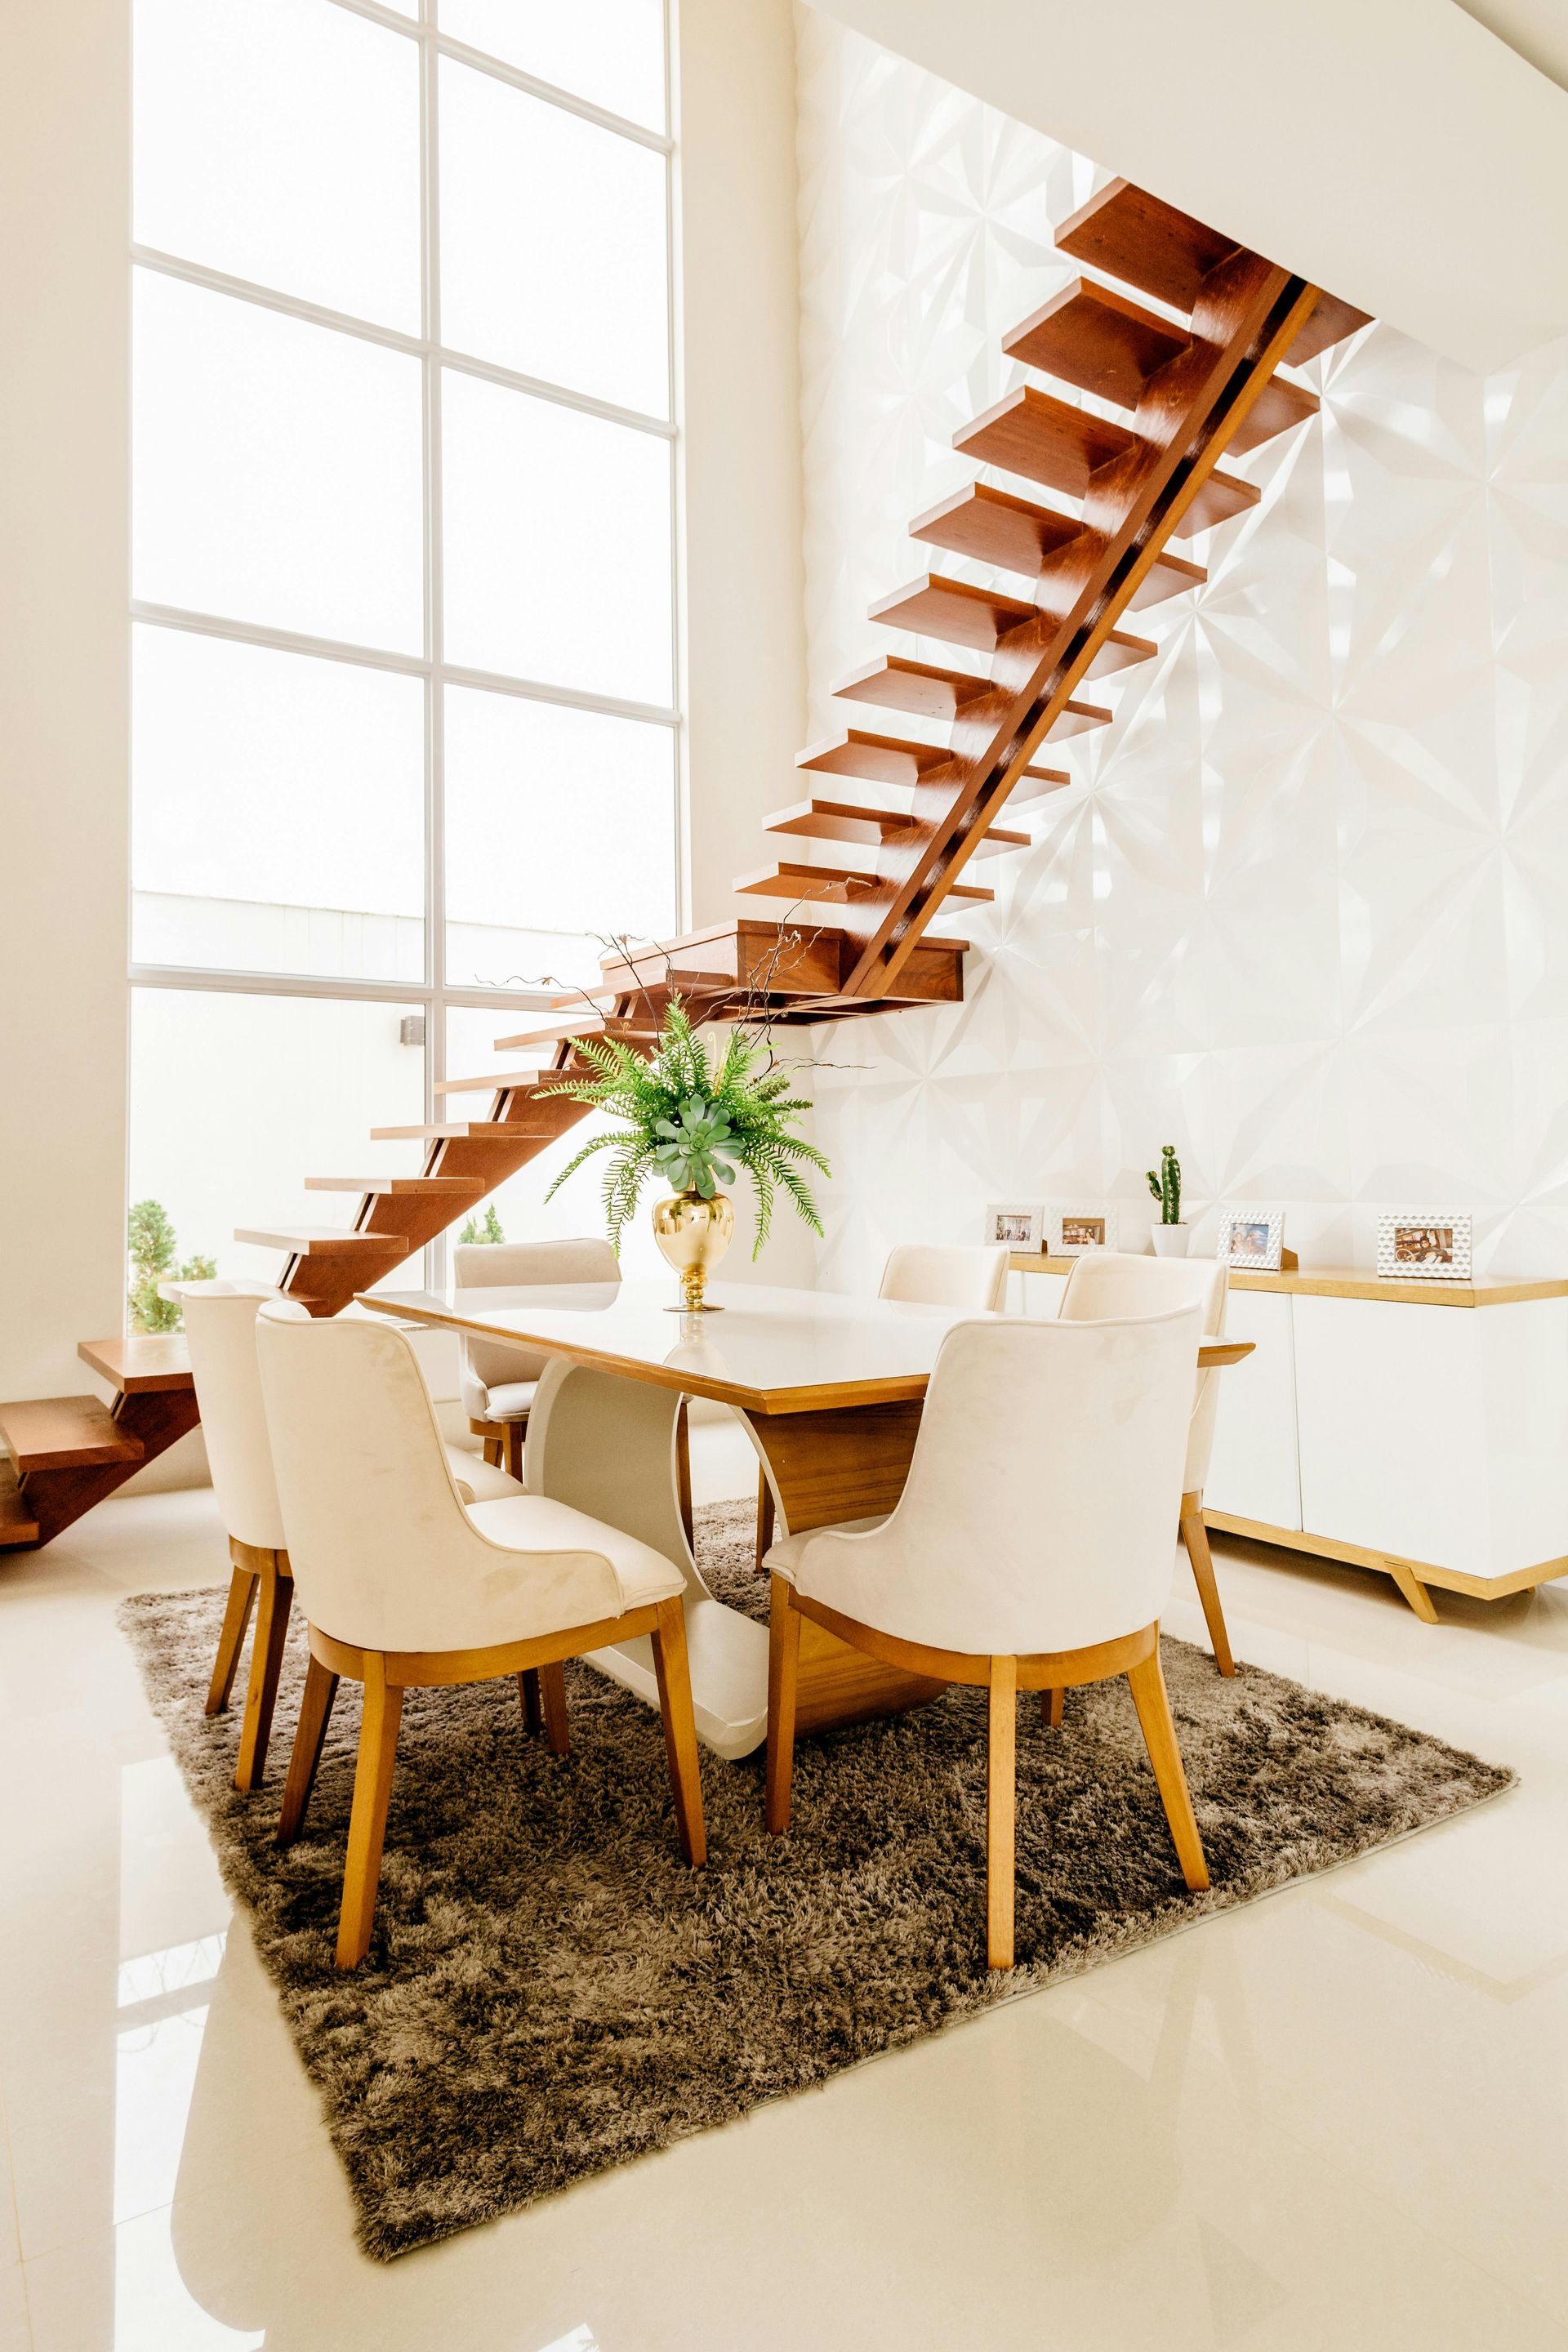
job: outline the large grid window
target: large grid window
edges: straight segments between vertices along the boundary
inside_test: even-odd
[[[213,1255],[224,1272],[275,1274],[277,1259],[231,1242],[236,1222],[347,1223],[351,1197],[301,1192],[305,1175],[405,1173],[419,1147],[366,1144],[365,1127],[429,1121],[439,1079],[484,1066],[540,985],[595,982],[603,934],[664,935],[679,925],[671,205],[666,0],[135,0],[132,1196],[163,1201],[186,1253]]]

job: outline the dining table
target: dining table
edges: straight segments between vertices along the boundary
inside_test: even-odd
[[[768,1736],[768,1630],[762,1620],[717,1598],[704,1580],[693,1549],[677,1425],[686,1399],[705,1398],[730,1408],[757,1451],[779,1534],[886,1515],[897,1505],[908,1475],[928,1383],[945,1334],[957,1323],[1007,1318],[938,1307],[746,1283],[710,1284],[706,1313],[673,1307],[668,1281],[363,1292],[356,1305],[400,1322],[516,1344],[547,1359],[529,1414],[523,1475],[527,1490],[565,1502],[637,1538],[678,1564],[686,1580],[686,1621],[697,1730],[705,1747],[731,1760],[754,1752]],[[946,1685],[879,1663],[807,1620],[803,1625],[795,1724],[802,1734],[904,1710],[938,1696]],[[589,1654],[588,1663],[657,1708],[659,1693],[649,1643],[643,1637]],[[1251,1352],[1251,1342],[1205,1339],[1194,1371],[1234,1364]]]

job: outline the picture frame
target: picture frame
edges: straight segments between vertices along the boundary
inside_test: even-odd
[[[989,1245],[1002,1244],[1022,1254],[1043,1254],[1045,1246],[1044,1233],[1044,1212],[1041,1204],[1004,1203],[988,1203],[985,1213],[984,1242]]]
[[[1381,1280],[1468,1283],[1472,1278],[1473,1218],[1468,1212],[1425,1209],[1383,1213],[1377,1220],[1376,1275]]]
[[[1216,1260],[1238,1271],[1279,1273],[1282,1265],[1284,1208],[1265,1205],[1228,1204],[1221,1208],[1215,1250]]]
[[[1053,1205],[1047,1211],[1047,1249],[1049,1255],[1068,1257],[1118,1249],[1118,1208],[1114,1202],[1100,1202],[1085,1203]]]

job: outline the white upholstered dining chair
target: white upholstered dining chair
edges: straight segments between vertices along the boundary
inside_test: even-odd
[[[363,1700],[336,1955],[339,1969],[355,1968],[369,1949],[404,1691],[561,1670],[567,1658],[646,1634],[651,1637],[680,1852],[693,1866],[705,1860],[705,1839],[679,1567],[638,1540],[555,1499],[521,1494],[466,1506],[458,1493],[413,1349],[396,1328],[371,1320],[294,1321],[267,1304],[258,1320],[257,1347],[284,1526],[309,1633],[310,1661],[277,1836],[286,1845],[300,1830],[340,1677],[362,1682]]]
[[[460,1397],[472,1433],[483,1439],[486,1458],[521,1480],[522,1448],[528,1417],[546,1358],[519,1344],[467,1337],[461,1343]],[[620,1265],[608,1242],[596,1236],[531,1243],[458,1244],[453,1250],[454,1289],[458,1295],[465,1290],[540,1285],[619,1282]]]
[[[1005,1302],[1009,1255],[1005,1245],[910,1244],[895,1245],[886,1260],[878,1296],[879,1299],[948,1307],[959,1312],[976,1313],[1001,1310]],[[760,1574],[774,1533],[775,1517],[773,1493],[764,1470],[759,1476],[755,1560]]]
[[[993,1969],[1013,1965],[1016,1694],[1127,1675],[1184,1877],[1194,1890],[1209,1883],[1159,1662],[1158,1622],[1174,1570],[1170,1525],[1179,1496],[1202,1318],[1191,1305],[1140,1320],[959,1323],[946,1335],[932,1373],[907,1483],[896,1508],[884,1519],[813,1529],[771,1549],[770,1723],[764,1818],[771,1832],[789,1828],[801,1620],[807,1617],[866,1654],[918,1675],[988,1688],[987,1956]]]
[[[293,1590],[257,1363],[256,1318],[266,1292],[216,1278],[171,1282],[162,1291],[181,1306],[196,1398],[215,1495],[229,1542],[232,1579],[205,1706],[208,1716],[226,1711],[253,1608],[257,1622],[234,1786],[249,1792],[263,1780]],[[472,1498],[491,1500],[522,1491],[515,1481],[474,1455],[450,1449],[453,1471]],[[309,1320],[305,1307],[286,1301],[287,1314]]]
[[[1205,1337],[1223,1337],[1227,1302],[1228,1268],[1215,1260],[1163,1258],[1107,1251],[1079,1256],[1071,1270],[1058,1312],[1065,1319],[1098,1319],[1158,1313],[1186,1303],[1199,1307]],[[1235,1675],[1235,1666],[1203,1515],[1203,1498],[1212,1451],[1219,1395],[1219,1371],[1199,1370],[1190,1422],[1179,1517],[1179,1530],[1193,1571],[1218,1671],[1224,1676]],[[1060,1693],[1041,1699],[1047,1721],[1059,1717]]]

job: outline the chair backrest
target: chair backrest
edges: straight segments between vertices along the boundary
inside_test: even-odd
[[[1157,1313],[1181,1304],[1194,1303],[1202,1309],[1204,1334],[1216,1338],[1224,1334],[1228,1294],[1228,1267],[1216,1260],[1166,1258],[1108,1252],[1079,1256],[1070,1272],[1058,1313],[1066,1319],[1092,1319]],[[1189,1433],[1183,1493],[1201,1493],[1206,1481],[1223,1374],[1213,1371],[1198,1372]]]
[[[262,1550],[286,1548],[257,1360],[256,1328],[258,1310],[267,1295],[218,1278],[169,1283],[164,1292],[181,1305],[196,1398],[216,1498],[228,1536]],[[309,1318],[305,1307],[287,1301],[290,1315]]]
[[[1005,1305],[1008,1253],[1005,1246],[907,1244],[896,1246],[888,1256],[879,1294],[881,1298],[927,1304],[973,1312],[997,1311]]]
[[[384,1651],[452,1651],[493,1643],[499,1616],[508,1620],[508,1640],[616,1616],[622,1608],[619,1582],[607,1558],[594,1552],[523,1551],[492,1542],[469,1520],[457,1490],[427,1387],[405,1334],[374,1318],[296,1321],[268,1302],[256,1323],[256,1347],[281,1510],[295,1580],[307,1618],[317,1629],[351,1644]]]
[[[453,1253],[455,1289],[619,1282],[620,1265],[608,1242],[598,1236],[533,1243],[458,1244]],[[483,1386],[539,1380],[547,1359],[540,1352],[496,1341],[466,1339],[463,1349],[464,1370]],[[470,1399],[470,1381],[464,1381],[464,1401],[473,1418],[482,1417],[483,1404]]]
[[[1152,1318],[1081,1322],[1006,1320],[959,1323],[945,1337],[932,1374],[907,1484],[894,1514],[867,1547],[868,1569],[882,1560],[887,1591],[865,1596],[883,1629],[933,1646],[988,1655],[1078,1649],[1138,1631],[1162,1614],[1173,1574],[1177,1510],[1201,1316],[1191,1304]]]

